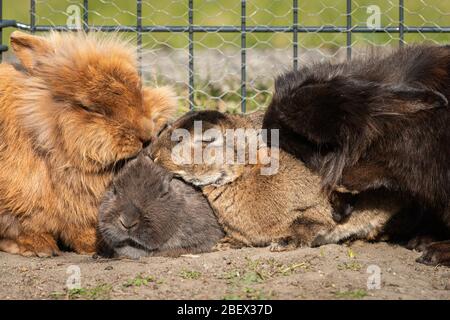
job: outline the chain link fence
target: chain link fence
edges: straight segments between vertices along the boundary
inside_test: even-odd
[[[270,97],[274,77],[283,72],[307,63],[324,59],[339,60],[362,54],[372,47],[395,47],[414,42],[450,43],[450,1],[436,0],[220,0],[60,0],[2,0],[1,4],[3,17],[2,26],[10,26],[2,31],[2,43],[7,45],[10,33],[14,28],[36,33],[46,32],[51,29],[62,30],[81,29],[109,32],[116,31],[134,39],[139,51],[142,74],[149,85],[170,85],[175,88],[179,97],[181,113],[193,107],[216,109],[223,111],[248,112],[265,107]],[[11,59],[11,55],[7,52],[5,59]]]

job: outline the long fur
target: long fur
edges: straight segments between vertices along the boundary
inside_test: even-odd
[[[224,134],[230,129],[240,129],[247,128],[260,129],[262,121],[257,115],[247,116],[225,114],[215,111],[199,111],[184,115],[163,131],[151,148],[151,155],[157,163],[190,183],[199,185],[215,211],[220,223],[226,232],[228,241],[234,246],[267,246],[273,243],[307,246],[334,243],[351,238],[371,240],[377,239],[383,235],[388,221],[410,205],[407,199],[403,199],[400,195],[390,192],[373,192],[364,193],[355,206],[356,213],[344,224],[336,224],[330,216],[331,205],[321,192],[320,177],[306,167],[304,163],[280,149],[279,156],[279,171],[272,175],[261,175],[261,163],[251,164],[248,159],[242,164],[205,163],[199,164],[180,164],[175,162],[172,157],[173,148],[180,142],[173,141],[172,134],[177,129],[189,130],[193,135],[193,123],[201,120],[204,131],[214,128]],[[235,144],[234,151],[244,146]],[[193,144],[189,147],[194,147],[195,142],[185,142]]]
[[[324,189],[329,192],[343,185],[347,190],[358,191],[386,187],[392,190],[399,190],[411,196],[425,208],[438,212],[444,223],[450,228],[450,130],[450,109],[447,102],[450,97],[450,46],[410,46],[384,56],[372,56],[363,60],[356,60],[335,65],[327,63],[316,64],[298,71],[289,73],[277,79],[274,98],[265,116],[264,128],[281,128],[281,140],[289,140],[283,147],[300,157],[312,168],[321,174]]]
[[[0,175],[0,249],[25,255],[49,255],[57,253],[56,241],[60,240],[77,252],[94,252],[98,202],[112,177],[116,164],[137,154],[155,133],[156,126],[174,112],[175,105],[173,97],[166,89],[143,88],[136,67],[133,47],[113,36],[103,38],[94,34],[68,34],[52,33],[46,37],[31,36],[20,32],[14,32],[11,37],[11,44],[25,71],[20,71],[8,64],[0,65],[0,157],[2,165]]]

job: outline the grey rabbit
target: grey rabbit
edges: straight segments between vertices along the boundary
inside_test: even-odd
[[[156,164],[143,152],[135,159],[127,163],[115,177],[111,185],[105,194],[99,210],[99,219],[97,252],[99,256],[110,258],[117,258],[121,257],[137,259],[143,256],[178,256],[182,254],[207,252],[212,250],[216,243],[223,238],[224,234],[216,219],[214,212],[206,199],[200,191],[180,180],[174,178],[172,174]]]

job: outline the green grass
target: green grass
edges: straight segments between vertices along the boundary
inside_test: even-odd
[[[345,262],[337,266],[338,270],[342,270],[359,271],[362,269],[362,265],[359,263],[353,261],[351,262]]]
[[[357,290],[344,291],[340,291],[335,293],[336,298],[343,299],[361,299],[367,296],[367,292],[366,291],[361,289],[357,289]]]
[[[109,299],[112,290],[112,286],[109,284],[101,284],[99,285],[94,287],[86,288],[72,289],[67,291],[67,297],[70,299],[94,300],[100,300]]]
[[[214,84],[208,83],[209,80],[199,79],[196,82],[194,94],[194,104],[198,109],[217,110],[222,112],[226,111],[230,113],[239,113],[241,106],[241,98],[240,89],[224,92],[223,88],[219,88]],[[262,107],[267,106],[271,98],[271,89],[269,85],[269,80],[265,83],[261,82],[254,87],[249,87],[247,90],[247,99],[246,108],[248,112],[255,110]],[[184,101],[180,101],[180,113],[188,112],[188,106]],[[188,93],[183,91],[179,92],[179,96],[188,96]],[[239,79],[235,79],[236,83],[238,83]]]
[[[89,0],[89,20],[92,25],[136,25],[136,2],[127,0]],[[335,25],[346,26],[345,1],[322,0],[300,2],[299,13],[300,24],[306,26]],[[405,4],[405,25],[410,26],[441,26],[449,24],[450,2],[439,0],[407,0]],[[196,0],[194,4],[194,23],[200,25],[240,25],[240,0],[220,0],[216,1]],[[291,25],[293,20],[291,0],[255,0],[247,2],[248,25],[274,25],[278,26]],[[188,24],[187,1],[173,1],[145,0],[143,7],[143,25],[173,25],[184,26]],[[381,22],[383,26],[398,26],[399,12],[396,1],[388,0],[359,0],[353,1],[352,16],[354,25],[365,25],[370,14],[366,12],[369,5],[377,4],[381,10]],[[82,0],[38,0],[37,5],[36,22],[43,25],[60,24],[66,25],[67,20],[66,10],[70,4],[82,4]],[[240,37],[236,34],[199,34],[195,36],[196,49],[211,48],[240,47]],[[344,46],[346,42],[345,34],[299,34],[300,46],[310,48],[326,47],[333,48]],[[248,47],[270,48],[275,47],[282,48],[291,46],[291,37],[278,32],[278,34],[248,34],[247,41]],[[165,33],[144,35],[144,41],[150,47],[165,47],[182,48],[187,46],[187,35],[169,35]],[[30,20],[29,1],[4,0],[3,14],[5,19],[14,19],[28,24]],[[378,34],[359,34],[354,37],[355,44],[371,43],[378,44],[394,44],[398,35]],[[449,34],[406,34],[406,40],[410,42],[430,39],[440,42],[449,41]],[[4,40],[8,39],[11,30],[7,30],[4,35]]]
[[[241,108],[240,73],[238,70],[230,79],[222,79],[219,84],[209,81],[213,70],[198,72],[196,67],[194,94],[194,104],[197,109],[209,109],[239,113]],[[346,0],[299,1],[299,20],[301,26],[346,26]],[[248,0],[247,5],[247,25],[252,26],[290,26],[293,22],[292,0]],[[102,25],[136,25],[136,2],[127,0],[89,0],[89,24],[97,26]],[[405,26],[450,26],[450,1],[434,0],[407,0],[405,4]],[[194,24],[210,26],[217,25],[240,25],[240,0],[194,0]],[[188,14],[187,1],[183,0],[162,1],[158,0],[143,0],[143,25],[161,25],[184,26],[188,25]],[[209,49],[219,51],[229,59],[240,59],[241,38],[239,33],[199,33],[194,35],[194,49],[196,53]],[[352,21],[354,26],[366,26],[370,15],[367,11],[369,6],[375,4],[379,6],[381,11],[381,26],[399,26],[398,0],[352,0]],[[68,17],[67,10],[70,5],[78,5],[82,13],[82,0],[37,0],[36,23],[40,25],[66,25]],[[258,60],[254,49],[263,49],[292,50],[293,36],[288,33],[248,33],[246,43],[248,50],[248,62]],[[187,53],[188,39],[187,33],[145,33],[143,37],[144,50],[160,54],[171,54],[173,48]],[[248,112],[267,107],[273,88],[273,76],[265,77],[252,77],[252,68],[248,67],[246,106]],[[333,55],[337,49],[347,46],[346,33],[300,33],[298,37],[300,50],[316,49]],[[398,46],[399,34],[376,33],[363,33],[352,35],[352,46],[357,47],[365,47],[373,45],[386,46]],[[16,20],[30,25],[30,14],[29,1],[3,0],[3,18]],[[170,85],[174,87],[179,98],[179,115],[189,110],[188,98],[187,71],[185,80],[175,83],[170,74],[156,83]],[[440,33],[411,34],[405,33],[406,43],[421,42],[450,43],[450,34]],[[146,77],[158,77],[152,68],[144,69],[144,75],[152,86],[153,80]],[[3,43],[9,44],[9,37],[13,29],[5,28],[3,34]],[[178,62],[181,68],[187,68],[187,58]],[[126,38],[137,38],[134,33],[123,33]]]
[[[258,259],[254,260],[246,257],[246,265],[242,268],[236,268],[229,271],[224,274],[219,276],[221,279],[225,279],[229,284],[238,285],[247,285],[264,282],[265,281],[280,276],[287,276],[302,270],[309,270],[311,267],[310,263],[306,262],[302,262],[286,264],[281,263],[272,258],[270,259]]]
[[[147,276],[140,274],[135,277],[136,278],[130,279],[125,283],[122,285],[125,287],[137,287],[146,286],[150,283],[152,283],[156,282],[156,279],[152,276]]]
[[[348,248],[347,253],[347,254],[350,259],[354,259],[356,256],[356,255],[351,248]]]
[[[222,275],[221,278],[226,280],[228,284],[237,285],[249,285],[262,282],[266,279],[265,278],[261,273],[254,271],[244,271],[242,272],[238,270],[232,270]]]
[[[180,275],[181,278],[188,280],[195,280],[200,278],[202,274],[201,273],[201,272],[190,270],[182,270],[179,275]]]

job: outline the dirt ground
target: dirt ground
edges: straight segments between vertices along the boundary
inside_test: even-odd
[[[450,299],[450,268],[440,266],[432,267],[419,264],[414,261],[420,254],[392,244],[356,242],[350,245],[329,245],[318,248],[304,248],[289,252],[273,253],[265,248],[252,248],[219,252],[176,258],[150,257],[139,261],[123,260],[100,260],[68,253],[58,257],[44,259],[23,257],[0,253],[0,299]],[[78,279],[82,281],[77,288],[68,289],[67,282],[76,284]],[[375,287],[379,280],[380,289],[367,288],[368,278]]]

